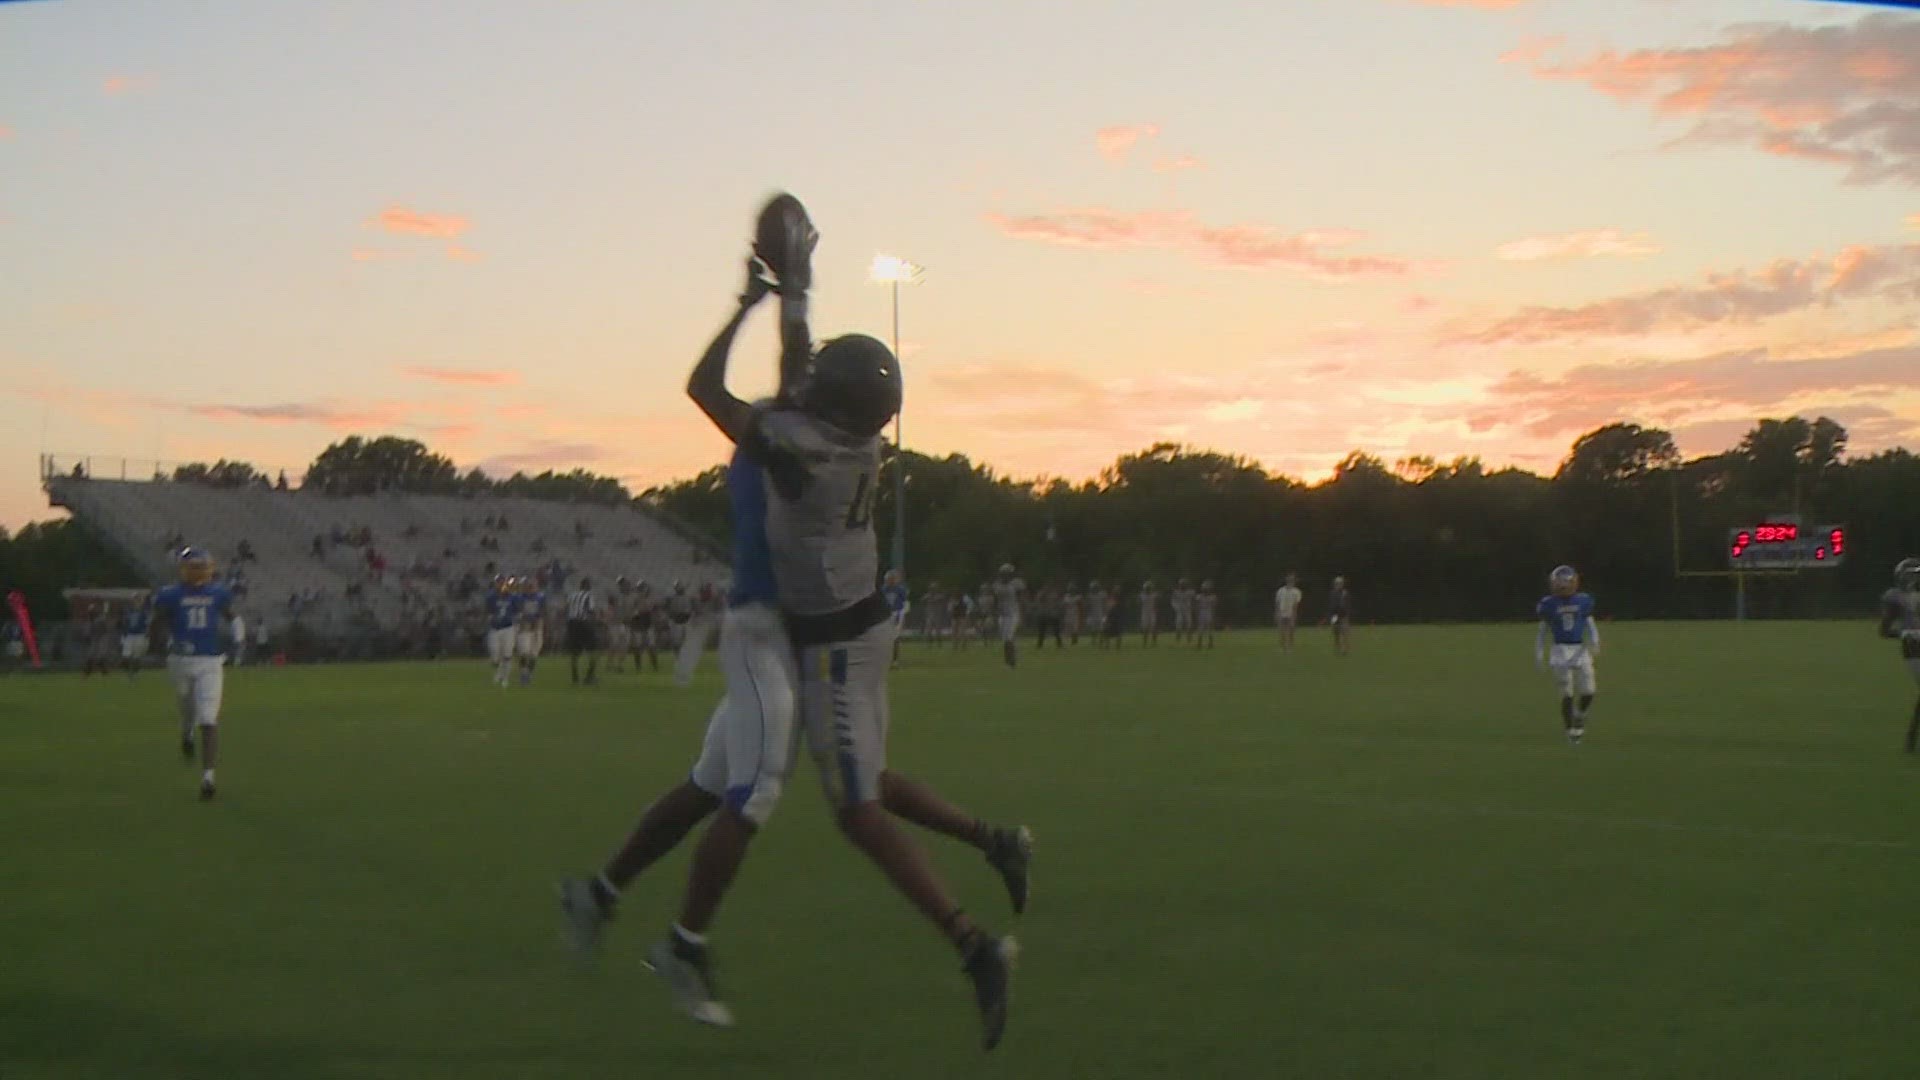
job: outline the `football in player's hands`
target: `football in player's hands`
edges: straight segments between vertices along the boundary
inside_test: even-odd
[[[755,227],[754,252],[775,276],[784,292],[803,292],[811,287],[811,255],[819,237],[803,205],[794,195],[782,192],[770,197],[760,210]]]

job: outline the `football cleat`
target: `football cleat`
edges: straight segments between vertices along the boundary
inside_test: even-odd
[[[181,741],[180,748],[183,758],[190,760],[193,758],[195,751],[195,745],[192,737],[184,737]]]
[[[574,949],[583,954],[592,954],[598,951],[603,926],[612,919],[612,913],[596,900],[589,881],[569,878],[562,881],[559,888],[559,898],[569,940]]]
[[[1012,971],[1018,956],[1018,942],[1011,936],[995,938],[982,934],[966,955],[962,969],[974,985],[976,1000],[982,1023],[982,1045],[985,1050],[994,1050],[1002,1039],[1007,1019],[1009,991]]]
[[[1033,845],[1033,837],[1030,829],[1024,826],[994,828],[987,845],[986,858],[990,866],[1000,873],[1008,893],[1013,912],[1023,915],[1030,892],[1030,867]]]
[[[659,941],[648,948],[646,967],[659,975],[668,983],[677,1009],[698,1022],[718,1027],[731,1027],[734,1022],[731,1010],[717,999],[709,950],[704,947],[694,947],[680,940]]]
[[[210,801],[214,799],[216,794],[216,787],[214,781],[209,778],[203,778],[200,785],[199,792],[199,797],[200,801]]]

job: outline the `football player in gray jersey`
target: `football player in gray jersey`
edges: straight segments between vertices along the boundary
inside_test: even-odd
[[[1005,1027],[1009,981],[1018,943],[979,928],[954,899],[923,848],[890,814],[978,847],[1002,877],[1017,913],[1025,907],[1032,839],[1026,827],[993,827],[946,801],[932,788],[886,767],[887,680],[895,631],[879,582],[878,546],[871,519],[885,425],[901,407],[902,384],[898,362],[883,343],[863,335],[846,335],[812,349],[802,274],[781,267],[780,388],[774,401],[749,405],[726,389],[726,368],[734,337],[749,308],[769,288],[752,261],[740,309],[717,336],[689,378],[688,393],[725,434],[762,465],[768,482],[767,531],[779,599],[801,668],[800,725],[837,813],[838,827],[956,947],[973,986],[987,1050],[997,1045]],[[703,935],[755,829],[738,814],[715,818],[697,852],[676,948],[699,939],[699,975],[709,970]]]
[[[1903,662],[1916,683],[1920,685],[1920,558],[1908,557],[1897,564],[1894,573],[1894,585],[1883,594],[1879,632],[1882,637],[1899,640]],[[1910,754],[1916,751],[1916,740],[1920,738],[1920,700],[1917,699],[1905,739],[1905,748]]]

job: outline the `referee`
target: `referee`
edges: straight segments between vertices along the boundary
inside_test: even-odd
[[[588,663],[585,684],[591,686],[596,684],[597,657],[595,635],[598,607],[589,578],[584,577],[580,580],[578,589],[569,595],[566,608],[567,626],[566,643],[570,658],[572,683],[578,686],[582,682],[579,670],[579,660],[583,653],[587,655]]]

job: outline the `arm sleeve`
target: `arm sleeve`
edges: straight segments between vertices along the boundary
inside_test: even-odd
[[[1542,619],[1537,625],[1535,647],[1536,662],[1544,662],[1545,658],[1548,629],[1546,622]]]
[[[1591,650],[1596,653],[1600,650],[1601,636],[1597,622],[1592,615],[1588,615],[1585,624],[1585,634],[1590,644]]]

